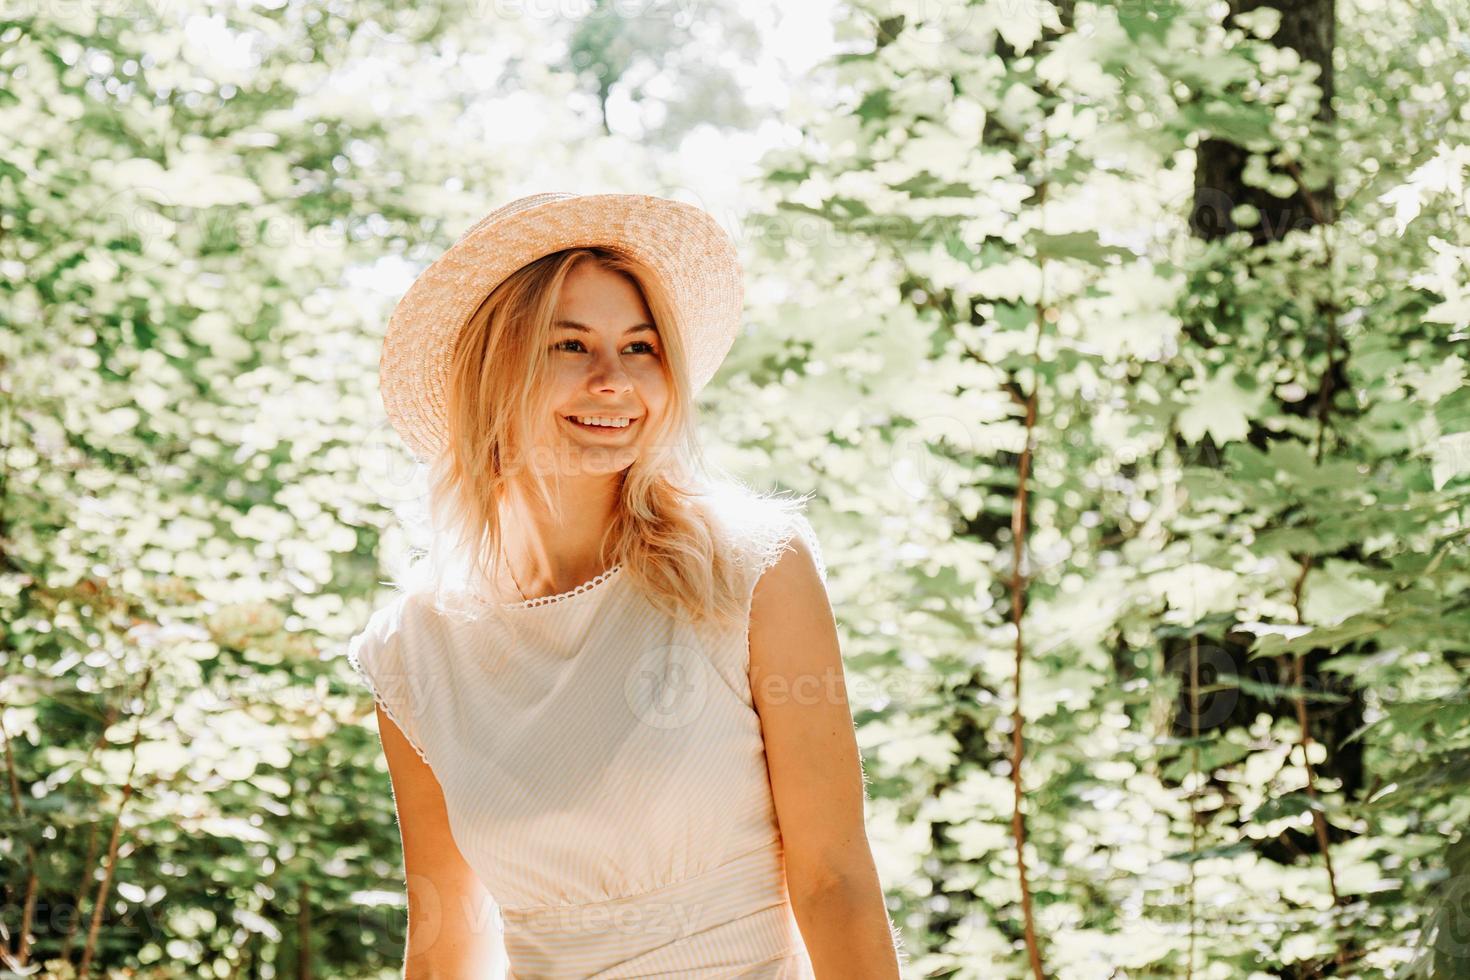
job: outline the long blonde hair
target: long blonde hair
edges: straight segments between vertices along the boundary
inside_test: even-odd
[[[584,260],[625,276],[639,289],[661,338],[662,362],[670,393],[667,410],[645,437],[639,458],[623,473],[614,516],[599,542],[599,563],[610,568],[615,562],[655,607],[685,622],[735,623],[748,613],[739,550],[727,548],[716,503],[733,499],[790,513],[802,502],[755,492],[708,463],[700,446],[679,312],[658,276],[630,255],[602,247],[577,247],[550,254],[520,268],[490,293],[464,326],[457,343],[446,388],[447,443],[428,468],[428,549],[410,562],[395,583],[402,592],[432,591],[438,609],[471,614],[496,608],[490,583],[501,581],[501,508],[511,477],[523,471],[535,497],[554,515],[559,503],[559,472],[553,468],[550,487],[540,473],[523,465],[532,450],[532,423],[548,410],[539,393],[548,373],[554,313],[566,277]]]

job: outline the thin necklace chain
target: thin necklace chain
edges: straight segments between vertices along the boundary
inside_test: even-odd
[[[517,581],[502,543],[501,554],[504,565],[513,585],[520,596],[522,602],[529,601],[524,592]]]
[[[570,591],[543,597],[537,600],[533,600],[527,597],[518,582],[502,544],[500,552],[505,569],[522,603],[530,603],[563,598],[577,593],[583,589],[600,582],[621,566],[621,562],[616,562],[607,569],[587,582]]]

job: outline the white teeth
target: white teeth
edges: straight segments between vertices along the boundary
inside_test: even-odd
[[[631,419],[625,417],[621,418],[595,417],[571,417],[574,421],[586,425],[621,428],[631,424]]]

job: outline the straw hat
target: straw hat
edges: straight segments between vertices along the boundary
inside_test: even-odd
[[[428,462],[447,442],[446,388],[452,357],[463,326],[492,290],[516,270],[551,253],[576,246],[603,246],[621,250],[642,261],[660,277],[682,315],[692,390],[697,391],[709,381],[728,352],[741,324],[744,277],[734,243],[709,213],[692,205],[647,195],[548,193],[526,196],[496,209],[480,220],[415,280],[394,310],[386,330],[380,364],[380,389],[388,419],[418,460]]]

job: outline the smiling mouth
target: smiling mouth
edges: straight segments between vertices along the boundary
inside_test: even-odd
[[[569,416],[562,416],[568,423],[576,428],[584,431],[605,432],[626,432],[638,424],[642,417],[627,417],[631,420],[624,426],[587,424],[577,421],[575,417]]]

